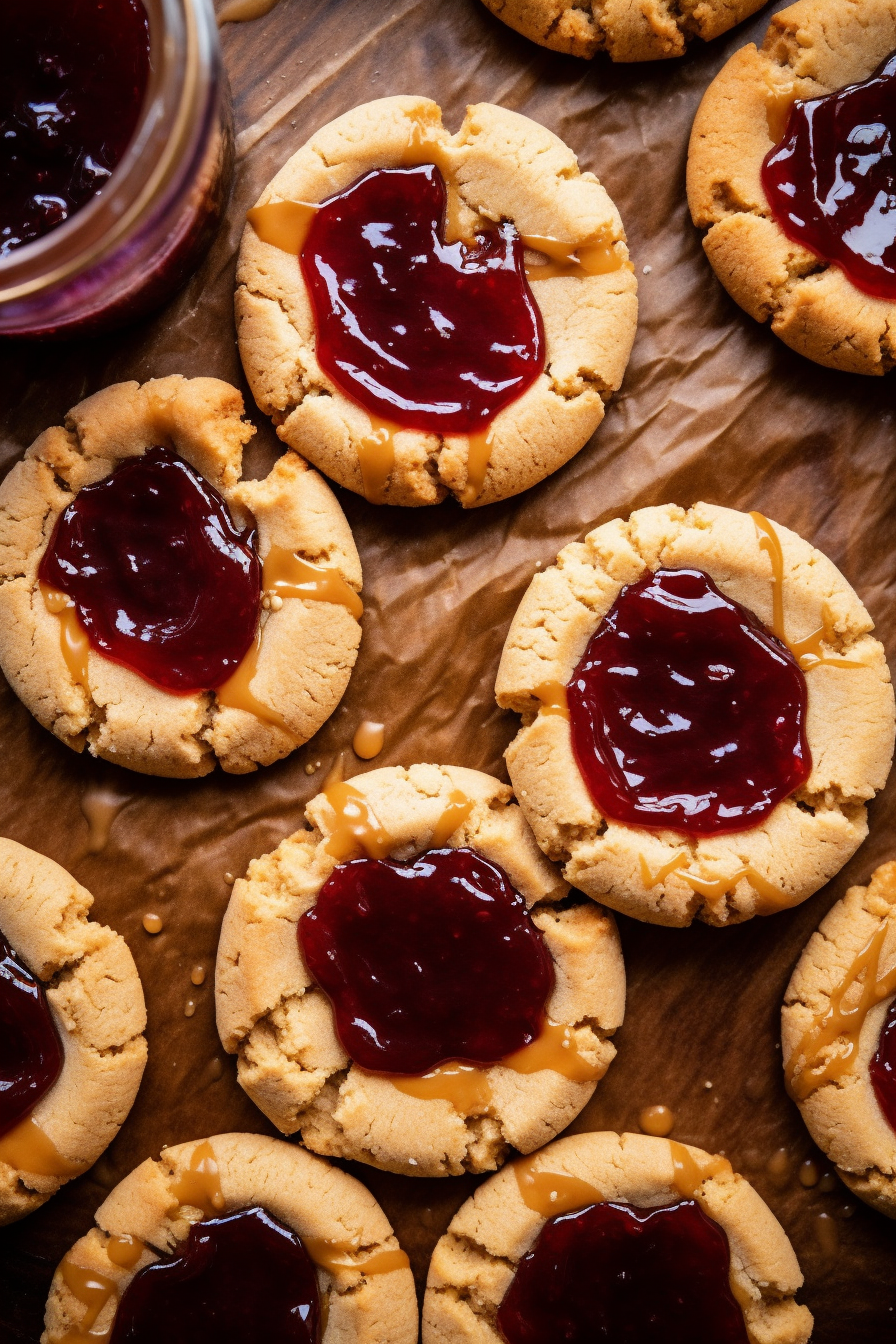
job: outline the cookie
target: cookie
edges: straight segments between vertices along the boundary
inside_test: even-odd
[[[812,1329],[812,1314],[793,1299],[804,1279],[787,1236],[767,1206],[743,1177],[733,1172],[728,1161],[691,1146],[641,1135],[602,1132],[575,1135],[556,1141],[533,1156],[513,1164],[483,1183],[459,1210],[433,1252],[423,1307],[423,1344],[444,1340],[482,1344],[503,1338],[496,1325],[500,1306],[514,1283],[521,1263],[551,1218],[604,1201],[646,1210],[691,1201],[725,1233],[730,1251],[730,1290],[741,1309],[751,1340],[773,1341],[777,1344],[806,1344]],[[555,1271],[562,1280],[565,1267],[560,1260]]]
[[[297,832],[270,854],[251,863],[246,879],[237,881],[223,923],[215,974],[218,1030],[226,1050],[237,1055],[237,1078],[252,1099],[284,1134],[300,1133],[305,1146],[326,1155],[350,1158],[403,1174],[439,1176],[494,1169],[504,1160],[509,1144],[527,1153],[555,1135],[581,1111],[616,1052],[608,1038],[622,1022],[625,987],[621,951],[612,915],[569,897],[567,886],[539,851],[509,788],[486,774],[458,767],[418,766],[381,768],[325,790],[309,803],[306,814],[314,829]],[[528,1049],[560,1043],[540,1059],[525,1053],[487,1068],[433,1071],[430,1080],[397,1078],[363,1070],[351,1059],[336,1032],[332,1004],[307,971],[297,940],[298,921],[315,906],[340,860],[371,852],[405,863],[434,850],[471,851],[500,868],[523,899],[552,962],[554,984],[546,1008],[550,1029]]]
[[[782,1013],[782,1055],[787,1085],[815,1142],[836,1165],[841,1179],[855,1194],[889,1217],[896,1218],[896,1079],[880,1062],[886,1055],[885,1036],[892,1038],[893,999],[896,992],[896,862],[878,867],[867,887],[854,886],[832,907],[804,949],[786,991]]]
[[[61,1047],[58,1073],[50,1086],[12,1128],[0,1133],[0,1225],[17,1220],[44,1204],[62,1185],[91,1166],[116,1136],[136,1097],[146,1061],[146,1015],[141,984],[129,949],[118,933],[87,918],[94,898],[55,862],[10,840],[0,839],[0,944],[5,940],[17,966],[5,963],[2,990],[13,979],[23,980],[19,967],[39,983],[52,1020],[50,1050],[55,1036]],[[14,1049],[17,1028],[6,1019]],[[35,991],[25,991],[30,1001]]]
[[[561,552],[555,565],[534,577],[515,615],[503,651],[496,684],[497,703],[522,715],[523,726],[505,756],[517,798],[545,855],[563,865],[564,876],[573,885],[611,908],[649,922],[683,927],[695,918],[723,926],[800,903],[836,874],[867,835],[866,804],[885,783],[893,754],[894,700],[883,647],[871,634],[873,622],[852,588],[827,558],[790,530],[762,517],[702,503],[687,510],[671,505],[644,509],[605,524]],[[733,599],[758,621],[788,644],[804,675],[806,702],[803,724],[812,764],[807,778],[749,829],[713,834],[689,834],[644,823],[633,825],[607,818],[594,802],[575,758],[565,690],[591,640],[623,590],[666,568],[701,570],[718,588],[713,603]]]
[[[682,56],[694,36],[708,41],[727,31],[761,8],[761,0],[709,0],[679,7],[657,0],[641,0],[634,5],[616,0],[601,5],[594,0],[574,4],[567,0],[482,0],[489,10],[515,31],[544,47],[560,52],[588,59],[605,51],[613,61],[624,63],[672,58]]]
[[[462,126],[453,137],[443,126],[439,106],[423,97],[395,96],[359,106],[319,130],[283,167],[263,193],[244,230],[239,259],[235,304],[240,353],[247,378],[259,407],[275,421],[278,435],[334,481],[377,502],[411,506],[436,504],[450,492],[467,507],[484,505],[525,490],[558,469],[582,448],[603,419],[606,402],[622,381],[637,323],[636,283],[617,209],[592,173],[581,173],[571,150],[544,126],[487,102],[470,107]],[[448,240],[510,220],[527,239],[527,274],[545,273],[531,288],[544,327],[544,371],[477,436],[389,426],[345,394],[321,368],[311,296],[298,260],[304,236],[289,201],[314,208],[372,170],[434,162],[448,181]],[[273,243],[284,220],[288,226],[287,250]]]
[[[219,763],[227,773],[245,773],[280,759],[310,738],[335,709],[348,683],[360,639],[360,563],[348,524],[328,486],[295,452],[286,451],[264,480],[241,480],[242,448],[255,431],[242,417],[241,394],[221,380],[171,376],[141,385],[131,382],[110,386],[74,407],[63,425],[43,432],[0,487],[0,666],[14,691],[39,722],[66,745],[142,773],[185,779],[206,775]],[[268,562],[279,555],[281,566],[297,568],[305,586],[265,597],[249,613],[248,638],[256,625],[261,632],[232,677],[216,690],[171,691],[91,646],[65,592],[45,598],[38,571],[54,541],[56,523],[84,488],[115,480],[116,468],[146,464],[147,450],[157,445],[191,471],[198,487],[215,489],[223,514],[241,529],[256,528],[267,583]]]
[[[76,1242],[56,1270],[49,1295],[41,1344],[59,1344],[77,1334],[106,1339],[129,1286],[141,1271],[168,1256],[182,1254],[192,1227],[206,1220],[226,1218],[238,1211],[258,1208],[300,1237],[315,1266],[324,1324],[320,1336],[324,1344],[343,1339],[354,1344],[414,1344],[417,1337],[417,1308],[411,1271],[378,1202],[357,1180],[298,1147],[258,1134],[224,1134],[164,1149],[158,1159],[147,1159],[114,1188],[95,1213],[96,1226]],[[235,1285],[245,1294],[246,1283]]]
[[[858,6],[849,0],[802,0],[772,16],[761,50],[751,43],[735,53],[706,90],[695,119],[688,153],[687,192],[693,223],[706,233],[702,244],[717,276],[734,300],[757,321],[771,323],[771,330],[795,351],[825,366],[856,373],[881,375],[894,364],[893,331],[896,327],[895,304],[861,291],[839,266],[828,263],[799,243],[790,241],[772,214],[760,177],[764,158],[783,137],[792,101],[827,94],[868,78],[896,46],[896,4],[891,0],[870,0]]]

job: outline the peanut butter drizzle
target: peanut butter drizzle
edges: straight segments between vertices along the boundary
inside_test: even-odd
[[[466,795],[458,787],[450,792],[446,807],[434,826],[429,848],[440,849],[468,818],[474,808],[474,801]]]
[[[101,853],[108,842],[111,827],[118,814],[130,800],[132,795],[119,795],[111,789],[100,787],[95,788],[87,787],[81,797],[80,804],[81,810],[88,824],[88,836],[84,852],[91,855]]]
[[[297,737],[279,712],[256,697],[249,688],[257,672],[263,631],[259,623],[252,645],[233,674],[214,692],[219,706],[239,709],[251,714],[263,722],[271,723],[289,735],[292,740],[298,742]]]
[[[217,14],[216,19],[218,28],[229,22],[241,22],[255,19],[264,16],[276,6],[279,0],[229,0]]]
[[[177,1202],[174,1208],[185,1205],[201,1209],[205,1217],[211,1217],[225,1209],[225,1200],[221,1189],[219,1170],[215,1154],[210,1142],[206,1140],[196,1146],[191,1156],[189,1167],[171,1184],[171,1191]]]
[[[357,728],[352,740],[352,749],[359,758],[366,760],[375,758],[382,751],[384,743],[385,725],[371,720],[364,720]]]
[[[283,599],[293,598],[326,602],[344,606],[358,619],[363,614],[363,604],[359,596],[335,568],[302,559],[286,548],[272,545],[264,561],[262,585],[264,594],[270,597],[277,596]]]
[[[570,717],[567,694],[567,687],[558,681],[547,681],[534,688],[532,693],[541,703],[539,712],[544,715],[559,715],[568,721]]]
[[[684,1145],[672,1140],[668,1140],[673,1167],[673,1183],[678,1191],[686,1198],[691,1198],[702,1183],[706,1180],[725,1173],[731,1173],[732,1167],[726,1158],[716,1155],[708,1156],[707,1161],[701,1166]]]
[[[117,1298],[117,1287],[113,1280],[92,1270],[88,1270],[76,1264],[66,1256],[60,1264],[60,1271],[63,1281],[70,1292],[85,1308],[81,1321],[62,1336],[66,1344],[105,1344],[111,1333],[114,1315],[105,1329],[98,1331],[92,1329],[100,1314],[111,1298]]]
[[[450,242],[462,239],[467,242],[473,241],[474,230],[464,231],[461,222],[462,200],[460,196],[449,148],[434,136],[435,127],[419,119],[412,122],[407,144],[398,161],[399,167],[411,167],[432,163],[438,168],[445,182],[446,190],[445,241]]]
[[[605,235],[597,234],[581,243],[566,243],[549,236],[519,234],[524,247],[549,257],[547,264],[526,264],[526,277],[531,282],[561,276],[584,277],[609,273],[625,268],[633,270],[633,265],[615,250],[613,239]]]
[[[540,1156],[536,1155],[513,1162],[513,1168],[521,1197],[526,1206],[543,1217],[549,1218],[603,1201],[604,1197],[595,1186],[577,1177],[534,1169]]]
[[[38,1176],[71,1177],[83,1170],[82,1164],[73,1164],[62,1156],[52,1141],[31,1116],[28,1116],[0,1138],[0,1161],[17,1170]]]
[[[111,1234],[106,1245],[106,1252],[112,1263],[128,1271],[136,1265],[145,1249],[145,1244],[139,1239],[129,1234]]]
[[[247,221],[251,223],[260,241],[292,254],[298,258],[303,248],[312,223],[319,209],[320,205],[291,201],[278,201],[255,207],[247,212]]]
[[[485,429],[468,436],[467,480],[460,497],[461,503],[468,507],[475,503],[482,491],[490,460],[494,434],[494,424],[492,423]]]
[[[756,914],[764,915],[789,907],[792,903],[792,897],[775,887],[748,865],[742,867],[733,874],[710,880],[690,871],[680,871],[690,863],[691,855],[686,851],[682,851],[658,869],[656,873],[652,873],[643,854],[639,855],[641,877],[646,887],[651,888],[675,872],[696,892],[708,899],[718,899],[734,888],[741,880],[746,879],[753,887],[760,899]]]
[[[833,633],[829,627],[826,611],[823,611],[823,623],[818,629],[799,641],[791,641],[786,634],[783,600],[784,564],[783,551],[779,537],[770,521],[758,512],[752,511],[750,515],[758,532],[760,549],[768,554],[772,570],[772,599],[773,611],[772,628],[774,633],[789,650],[802,670],[806,672],[815,666],[824,665],[842,668],[859,668],[867,665],[863,662],[824,652],[821,644],[833,642]]]
[[[326,846],[327,852],[341,862],[361,851],[369,858],[380,859],[387,857],[395,842],[394,838],[381,826],[361,791],[347,782],[334,782],[324,786],[323,793],[336,815],[336,821],[330,833]]]
[[[74,601],[68,595],[41,582],[39,587],[46,610],[60,619],[60,644],[62,655],[73,680],[84,688],[89,690],[88,671],[89,644],[87,635],[79,619]]]
[[[896,962],[886,974],[880,974],[880,958],[890,924],[886,919],[853,960],[839,983],[831,992],[827,1011],[816,1016],[785,1063],[785,1079],[788,1092],[798,1101],[805,1099],[821,1085],[839,1079],[849,1068],[854,1060],[862,1027],[871,1008],[896,993]],[[823,1060],[821,1053],[841,1038],[845,1038],[844,1047],[832,1057]],[[851,1007],[844,1007],[844,1000],[858,989]]]
[[[774,146],[779,144],[784,136],[790,111],[796,98],[794,85],[792,83],[784,86],[774,83],[767,76],[768,91],[766,97],[766,117],[769,136]]]
[[[573,1027],[547,1020],[538,1038],[529,1045],[503,1059],[501,1065],[524,1075],[547,1069],[551,1069],[572,1081],[585,1082],[597,1082],[606,1074],[607,1065],[601,1063],[591,1064],[578,1052]]]
[[[384,1250],[368,1255],[366,1259],[357,1260],[349,1257],[358,1254],[358,1249],[350,1243],[321,1238],[312,1238],[302,1236],[301,1240],[310,1257],[317,1266],[331,1273],[341,1270],[353,1270],[369,1276],[387,1273],[411,1267],[408,1257],[401,1249]]]
[[[389,1079],[400,1092],[424,1100],[447,1100],[463,1117],[487,1113],[493,1096],[487,1076],[483,1070],[472,1066],[453,1062],[440,1066],[426,1075],[418,1076],[390,1075]]]
[[[401,426],[380,417],[364,408],[371,422],[371,429],[359,439],[358,456],[364,497],[371,503],[385,503],[385,491],[395,463],[395,434],[401,431]]]
[[[664,1105],[653,1105],[644,1108],[640,1111],[638,1119],[639,1126],[643,1133],[656,1137],[667,1137],[674,1126],[676,1116],[670,1108]]]

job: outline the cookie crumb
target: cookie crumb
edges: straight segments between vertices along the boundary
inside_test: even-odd
[[[652,266],[649,264],[645,264],[642,269],[642,274],[647,275],[652,272]]]

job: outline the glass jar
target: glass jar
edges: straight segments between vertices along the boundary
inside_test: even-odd
[[[122,325],[162,305],[195,269],[213,239],[227,203],[233,160],[233,140],[230,101],[211,0],[143,0],[149,19],[151,69],[145,103],[134,137],[100,193],[55,230],[0,257],[0,335],[61,336],[92,334]]]

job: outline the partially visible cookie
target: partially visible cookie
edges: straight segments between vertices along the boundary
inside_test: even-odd
[[[224,1049],[237,1055],[237,1079],[260,1108],[284,1134],[300,1133],[307,1147],[328,1155],[354,1159],[404,1174],[436,1176],[495,1169],[504,1159],[509,1145],[529,1152],[564,1128],[587,1102],[616,1052],[609,1038],[621,1022],[624,1008],[624,970],[615,922],[604,910],[568,899],[568,887],[540,853],[509,788],[486,774],[458,767],[416,766],[378,769],[316,796],[306,810],[313,829],[298,832],[251,865],[246,878],[237,881],[222,926],[216,969],[217,1022]],[[554,985],[547,1004],[547,1017],[566,1028],[564,1055],[579,1061],[577,1070],[540,1062],[535,1071],[508,1062],[468,1071],[466,1097],[410,1095],[396,1084],[404,1081],[358,1068],[337,1036],[331,1002],[311,977],[300,953],[296,930],[301,917],[313,908],[339,860],[366,853],[361,842],[352,851],[347,809],[378,843],[377,854],[406,862],[430,849],[466,847],[501,867],[526,904],[548,950],[554,967]]]
[[[812,1329],[812,1314],[793,1300],[804,1279],[787,1236],[759,1195],[725,1160],[688,1145],[640,1135],[603,1132],[576,1135],[559,1140],[487,1180],[459,1210],[433,1252],[423,1309],[423,1344],[449,1340],[456,1344],[496,1344],[502,1337],[497,1330],[497,1314],[522,1262],[551,1218],[602,1201],[648,1209],[692,1200],[726,1235],[730,1251],[730,1289],[743,1312],[750,1340],[771,1344],[806,1344]],[[559,1261],[555,1270],[562,1278],[563,1264]]]
[[[328,486],[294,451],[285,452],[264,480],[242,480],[242,450],[255,431],[243,418],[240,392],[218,379],[169,377],[140,384],[113,384],[72,408],[64,425],[45,430],[0,485],[0,666],[15,692],[39,722],[68,746],[143,773],[179,778],[205,776],[219,763],[229,773],[245,773],[280,759],[308,740],[331,714],[345,690],[360,642],[360,561],[347,521]],[[74,673],[61,618],[45,605],[37,570],[61,515],[83,487],[100,482],[154,445],[170,447],[222,496],[235,522],[244,528],[254,522],[262,562],[274,547],[307,560],[325,576],[333,573],[346,600],[310,600],[303,595],[259,600],[261,642],[243,693],[237,699],[221,690],[172,693],[91,647],[83,672]]]
[[[91,1166],[116,1136],[136,1097],[146,1061],[144,994],[131,953],[120,934],[87,918],[94,898],[55,862],[10,840],[0,839],[0,934],[10,946],[17,961],[41,983],[63,1051],[61,1073],[24,1119],[0,1136],[0,1225],[17,1220],[42,1205],[65,1183]],[[16,1045],[15,1022],[4,1027],[12,1035],[7,1044]]]
[[[722,34],[761,8],[761,0],[700,0],[676,6],[667,0],[639,0],[633,4],[625,0],[609,0],[608,4],[592,0],[575,3],[571,0],[482,0],[487,8],[510,27],[531,40],[552,50],[588,59],[605,51],[613,61],[625,63],[673,58],[683,55],[690,40],[695,37],[708,41]]]
[[[832,907],[804,949],[786,991],[782,1013],[782,1055],[788,1087],[815,1142],[836,1165],[841,1178],[855,1194],[891,1218],[896,1218],[896,1075],[891,1068],[876,1066],[896,993],[896,863],[890,862],[876,869],[867,887],[854,886]],[[889,1121],[881,1101],[889,1105]]]
[[[378,1202],[357,1180],[296,1146],[255,1134],[223,1134],[165,1149],[158,1160],[146,1159],[113,1190],[95,1213],[96,1226],[74,1244],[56,1271],[49,1294],[41,1344],[61,1344],[77,1335],[106,1338],[130,1282],[144,1269],[182,1251],[191,1228],[205,1219],[224,1218],[240,1210],[259,1208],[299,1236],[318,1269],[318,1287],[326,1322],[320,1336],[323,1344],[383,1344],[416,1344],[417,1310],[412,1274]],[[252,1283],[236,1284],[243,1293],[251,1293]]]
[[[702,244],[719,279],[737,303],[758,322],[770,322],[772,331],[793,349],[820,364],[849,372],[881,375],[896,362],[896,309],[892,303],[859,290],[839,266],[830,264],[800,244],[790,241],[773,216],[760,179],[763,160],[784,134],[789,108],[795,99],[814,98],[867,79],[896,46],[896,3],[892,0],[802,0],[772,16],[761,50],[751,43],[735,53],[707,88],[695,118],[688,151],[687,192],[693,223],[706,233]]]

